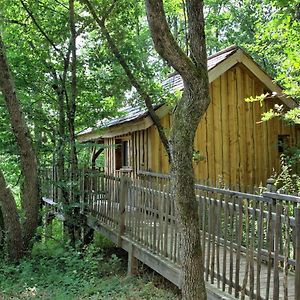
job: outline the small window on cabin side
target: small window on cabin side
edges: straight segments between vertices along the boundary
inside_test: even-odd
[[[115,140],[115,169],[118,170],[122,168],[122,140]]]
[[[116,145],[115,152],[115,166],[116,170],[120,170],[123,167],[129,166],[129,141],[127,140],[121,140],[119,139],[115,141]]]
[[[279,153],[283,153],[290,145],[290,136],[288,135],[278,135],[278,151]]]
[[[123,141],[122,144],[122,166],[129,166],[128,159],[128,153],[129,143],[126,139],[126,141]]]

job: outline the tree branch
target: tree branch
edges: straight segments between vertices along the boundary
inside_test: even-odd
[[[185,79],[191,77],[190,72],[196,68],[191,60],[184,52],[179,46],[175,40],[171,32],[165,16],[164,8],[162,0],[147,0],[145,1],[147,13],[147,17],[151,33],[155,48],[159,55],[163,58]]]
[[[21,3],[23,7],[30,17],[31,18],[33,22],[40,32],[53,48],[57,53],[59,53],[64,60],[66,59],[63,54],[62,52],[55,44],[52,40],[46,33],[36,20],[34,16],[27,6],[23,0],[20,0]]]
[[[98,16],[93,6],[89,0],[80,0],[85,3],[93,17],[96,22],[100,28],[102,33],[106,39],[109,46],[112,52],[121,65],[129,80],[133,87],[135,87],[137,91],[144,101],[147,108],[149,112],[150,116],[157,128],[159,133],[160,138],[168,155],[169,161],[171,161],[170,151],[169,146],[169,142],[164,131],[164,129],[153,107],[152,100],[149,94],[145,90],[137,79],[132,72],[128,64],[116,45],[105,25],[105,21]]]
[[[14,24],[20,25],[25,27],[26,25],[26,24],[21,22],[17,20],[11,19],[9,19],[1,15],[0,14],[0,19],[1,21],[9,23]]]
[[[188,24],[189,28],[188,33],[189,35],[190,53],[192,59],[197,68],[201,68],[205,72],[207,72],[207,55],[205,43],[204,23],[200,20],[204,20],[203,11],[203,1],[186,1],[187,12],[188,18]]]

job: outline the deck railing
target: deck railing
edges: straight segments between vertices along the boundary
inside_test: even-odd
[[[300,299],[300,220],[299,197],[266,192],[261,195],[255,195],[196,184],[195,189],[199,210],[200,228],[206,280],[238,298],[263,299]],[[85,171],[82,179],[84,188],[81,200],[87,206],[87,211],[104,225],[117,232],[119,237],[124,236],[148,250],[180,267],[180,245],[181,235],[176,217],[175,203],[169,176],[148,173],[133,179],[128,177],[116,177],[103,174],[93,170]]]

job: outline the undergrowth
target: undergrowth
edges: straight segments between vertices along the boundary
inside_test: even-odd
[[[31,257],[23,260],[17,264],[12,264],[3,259],[0,259],[0,299],[47,299],[51,300],[88,299],[175,299],[179,296],[170,287],[161,283],[161,279],[152,273],[146,272],[135,277],[128,278],[126,275],[126,261],[115,254],[117,249],[110,246],[99,247],[99,240],[86,249],[81,251],[75,250],[59,243],[51,240],[43,243],[37,243],[34,247]]]

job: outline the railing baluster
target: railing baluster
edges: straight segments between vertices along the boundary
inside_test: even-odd
[[[231,198],[230,205],[229,213],[230,219],[229,225],[230,225],[229,229],[230,235],[230,254],[229,273],[229,293],[232,294],[232,290],[234,286],[233,279],[233,249],[234,231],[234,217],[235,203],[235,199],[233,198]]]
[[[297,206],[300,201],[299,197],[279,194],[272,191],[264,192],[262,196],[256,195],[196,184],[195,186],[198,204],[203,258],[206,273],[205,279],[216,285],[224,291],[228,290],[230,294],[243,299],[247,296],[251,299],[286,299],[293,296],[291,289],[291,272],[295,272],[295,299],[300,299],[300,216]],[[149,171],[144,177],[131,179],[126,177],[127,186],[123,185],[124,179],[105,174],[100,174],[98,170],[83,170],[80,174],[80,202],[86,205],[85,209],[81,209],[81,213],[86,213],[91,226],[104,225],[104,230],[111,230],[116,234],[118,245],[122,245],[121,240],[124,235],[131,242],[135,241],[140,247],[158,254],[167,258],[178,267],[180,260],[180,253],[179,248],[181,236],[175,214],[175,205],[172,193],[170,176],[151,175]],[[43,185],[42,189],[48,196],[59,197],[57,193],[58,181],[56,170],[44,171]],[[45,198],[46,205],[56,205],[55,200]],[[59,216],[62,212],[57,204],[53,211]],[[91,216],[96,217],[98,222],[93,223]],[[284,215],[281,211],[284,203]],[[295,209],[295,216],[290,212]]]
[[[263,202],[260,202],[259,205],[258,227],[258,237],[257,256],[257,265],[256,284],[256,299],[260,299],[260,288],[261,277],[260,279],[261,271],[261,252],[263,237]]]
[[[225,291],[226,281],[227,277],[226,273],[227,265],[227,249],[228,231],[228,218],[229,212],[228,214],[229,208],[228,201],[228,197],[229,196],[225,195],[224,210],[224,240],[223,259],[223,273],[222,277],[223,281],[222,286],[222,290]]]
[[[247,286],[249,271],[250,256],[249,241],[249,209],[248,200],[246,200],[245,211],[245,225],[246,229],[245,233],[246,237],[246,247],[247,251],[246,256],[246,260],[245,273],[242,285],[241,294],[241,299],[244,300],[245,298]]]
[[[285,251],[284,256],[285,256],[283,269],[284,273],[283,288],[284,286],[284,300],[288,300],[288,292],[289,294],[288,287],[288,275],[289,265],[288,261],[289,255],[290,233],[290,225],[289,210],[288,206],[285,206],[284,209],[284,216],[285,232],[284,237],[285,235]]]
[[[273,299],[275,300],[279,300],[279,249],[280,245],[281,225],[281,215],[282,207],[280,204],[276,204],[276,217],[275,221],[274,240],[274,268],[273,272],[274,276],[273,281]]]
[[[243,205],[242,200],[239,200],[238,203],[239,207],[238,214],[238,222],[236,222],[237,225],[236,228],[237,235],[236,233],[237,243],[236,257],[235,276],[235,296],[237,299],[239,295],[240,285],[239,287],[240,271],[241,251],[242,238],[243,230]]]
[[[272,260],[273,242],[273,238],[274,236],[273,231],[274,233],[273,224],[272,212],[273,210],[273,205],[270,203],[268,206],[268,210],[267,229],[267,234],[268,238],[267,242],[268,248],[268,255],[267,270],[267,274],[266,293],[266,300],[268,300],[270,296],[270,286],[271,280],[272,264]]]
[[[296,239],[295,246],[295,257],[296,261],[295,266],[295,299],[300,299],[300,210],[299,208],[295,208],[295,241]]]
[[[208,192],[208,212],[208,235],[207,248],[206,265],[206,280],[207,282],[209,278],[210,268],[210,264],[211,246],[211,232],[212,222],[214,221],[212,215],[212,205],[210,195]]]
[[[206,219],[207,215],[206,210],[206,192],[204,191],[203,190],[201,195],[200,193],[200,200],[199,198],[200,203],[200,207],[202,202],[202,239],[203,257],[203,264],[205,264],[205,257],[208,255],[206,247],[206,232],[207,228],[206,223]],[[208,271],[206,268],[205,272],[207,273]]]
[[[216,237],[215,231],[216,227],[216,217],[215,213],[216,209],[216,204],[215,206],[216,201],[214,198],[214,194],[212,194],[210,195],[211,201],[211,206],[212,208],[210,217],[212,218],[211,227],[211,240],[212,246],[211,257],[211,261],[210,276],[212,285],[214,283],[215,269],[215,259],[216,241],[215,243]]]
[[[217,217],[216,215],[217,221],[217,247],[216,251],[217,265],[217,278],[218,288],[220,288],[221,277],[220,268],[220,243],[221,235],[222,217],[222,209],[221,207],[222,195],[218,194]]]
[[[255,238],[255,233],[256,225],[255,227],[256,221],[256,207],[257,203],[256,201],[252,201],[252,213],[251,232],[250,251],[250,278],[249,282],[250,288],[249,286],[250,294],[250,300],[254,299],[254,288],[255,280],[254,282],[255,277],[254,266],[254,250],[255,244],[254,246]]]

